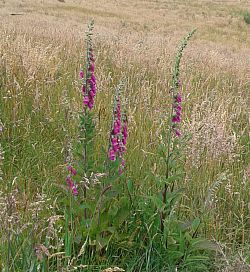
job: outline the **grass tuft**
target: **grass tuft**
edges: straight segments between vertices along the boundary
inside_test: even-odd
[[[244,13],[243,11],[243,15],[244,21],[248,24],[250,24],[250,12],[249,11],[245,11]]]

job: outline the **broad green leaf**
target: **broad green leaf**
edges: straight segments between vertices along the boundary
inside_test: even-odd
[[[199,218],[195,218],[193,221],[191,226],[194,231],[196,231],[200,225],[201,222]]]

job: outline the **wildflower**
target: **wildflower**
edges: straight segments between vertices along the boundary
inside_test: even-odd
[[[181,104],[182,100],[182,97],[180,93],[176,93],[178,94],[174,95],[173,113],[172,120],[172,127],[174,131],[175,135],[175,136],[180,137],[181,135],[181,133],[177,126],[177,124],[181,122],[181,114],[182,108]]]
[[[73,195],[76,196],[78,195],[78,192],[76,187],[74,186],[72,190]]]
[[[112,149],[110,149],[109,154],[109,158],[111,161],[115,161],[116,159],[116,152]]]
[[[180,116],[176,115],[172,118],[172,122],[175,123],[180,123],[181,119],[180,120]]]
[[[85,96],[83,102],[85,106],[88,106],[89,102],[90,101],[89,96]]]
[[[121,108],[120,94],[120,90],[124,83],[120,83],[117,88],[114,102],[113,117],[113,124],[110,137],[110,146],[108,156],[111,161],[115,161],[117,158],[121,160],[121,164],[119,168],[118,173],[121,175],[123,171],[125,165],[125,161],[123,157],[126,150],[127,137],[128,137],[127,121],[125,117],[125,114],[122,113]]]
[[[119,143],[117,138],[113,137],[111,139],[112,149],[115,153],[116,152],[119,150]]]
[[[68,165],[67,169],[69,173],[66,179],[66,181],[68,185],[74,196],[77,196],[78,194],[77,188],[73,180],[73,175],[74,177],[77,173],[77,171],[70,165]]]
[[[115,108],[113,112],[113,120],[114,118],[113,125],[113,130],[112,128],[110,139],[111,137],[111,144],[110,148],[109,155],[110,160],[115,161],[116,159],[116,157],[120,157],[122,155],[120,154],[119,154],[121,150],[122,140],[121,128],[122,126],[121,114],[120,99],[119,94],[116,98],[116,104]]]
[[[67,168],[70,173],[74,176],[78,173],[77,172],[73,167],[69,165]]]
[[[122,175],[123,171],[123,168],[120,166],[118,171],[119,175]]]
[[[86,38],[87,44],[87,56],[86,71],[86,75],[82,89],[82,94],[84,95],[83,102],[84,106],[88,108],[90,110],[93,108],[94,104],[94,99],[96,95],[96,78],[94,73],[95,69],[95,61],[93,53],[92,42],[92,34],[93,24],[92,22],[89,26],[89,31],[87,34],[87,40]],[[84,73],[81,69],[80,74],[80,78],[84,78]]]
[[[180,93],[177,93],[176,97],[175,95],[175,99],[177,103],[181,103],[182,102],[182,98]]]
[[[71,172],[74,177],[77,173],[78,172],[74,169],[72,169]]]
[[[181,136],[181,132],[177,129],[175,130],[175,134],[178,138],[179,137]]]
[[[79,76],[82,80],[84,78],[84,74],[83,70],[80,70]]]

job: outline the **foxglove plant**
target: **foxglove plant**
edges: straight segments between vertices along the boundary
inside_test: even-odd
[[[81,89],[83,97],[83,109],[79,115],[80,121],[80,130],[78,142],[77,152],[76,152],[79,159],[78,162],[79,171],[80,182],[83,188],[83,193],[85,200],[87,197],[87,186],[84,181],[87,177],[87,179],[93,174],[95,161],[93,157],[94,141],[95,129],[95,125],[93,121],[93,114],[91,111],[94,106],[94,101],[96,94],[96,78],[94,73],[95,71],[95,62],[93,50],[93,44],[92,39],[94,23],[92,19],[88,26],[88,30],[86,33],[86,59],[85,68],[80,71],[79,76],[82,81],[82,85]],[[86,220],[87,217],[87,213],[85,209],[84,216]]]
[[[94,23],[92,19],[88,26],[88,30],[86,33],[86,57],[85,74],[82,69],[80,72],[80,77],[83,81],[82,91],[83,97],[83,110],[80,115],[80,142],[82,150],[80,153],[83,160],[85,175],[92,170],[91,167],[92,161],[90,159],[93,147],[92,144],[93,144],[94,130],[95,126],[93,122],[92,114],[90,111],[94,105],[94,98],[96,94],[96,78],[94,74],[95,64],[94,65],[93,46],[92,38],[93,32]],[[87,152],[88,154],[88,160],[87,157]]]
[[[165,151],[166,173],[164,187],[162,193],[162,200],[165,205],[167,204],[167,195],[168,187],[171,183],[171,187],[170,189],[172,193],[174,189],[175,180],[178,179],[178,173],[176,173],[176,169],[173,169],[172,165],[176,165],[176,155],[180,154],[176,147],[176,138],[178,139],[181,135],[180,129],[182,106],[181,107],[182,100],[182,96],[180,92],[180,82],[179,78],[180,70],[180,63],[183,53],[188,41],[192,36],[197,29],[194,29],[183,39],[178,49],[174,65],[173,71],[172,82],[172,86],[170,92],[172,99],[171,113],[169,119],[169,123],[167,140],[166,153]],[[161,212],[161,228],[163,231],[164,225],[164,220],[166,216],[166,212]]]
[[[113,114],[112,127],[110,135],[110,142],[108,156],[111,161],[116,161],[117,159],[121,160],[121,163],[119,167],[119,174],[121,175],[123,171],[125,165],[124,154],[126,150],[126,146],[128,134],[127,121],[126,115],[121,109],[121,91],[124,86],[124,82],[122,80],[119,85],[117,87],[115,93],[113,109]]]

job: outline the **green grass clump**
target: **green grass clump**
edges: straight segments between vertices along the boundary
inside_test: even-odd
[[[243,11],[243,16],[245,23],[250,24],[250,12],[249,11],[245,11],[244,13]]]

